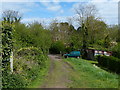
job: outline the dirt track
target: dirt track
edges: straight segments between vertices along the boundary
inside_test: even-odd
[[[67,84],[71,82],[69,79],[69,75],[71,71],[72,70],[73,70],[67,63],[63,62],[62,58],[58,55],[48,55],[50,59],[51,62],[49,72],[43,84],[40,88],[68,88],[67,85]]]

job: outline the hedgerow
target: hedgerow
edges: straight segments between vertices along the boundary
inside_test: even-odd
[[[120,59],[117,58],[112,56],[97,56],[98,64],[114,72],[119,73],[120,73]]]

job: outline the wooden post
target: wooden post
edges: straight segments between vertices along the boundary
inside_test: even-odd
[[[10,61],[10,68],[12,74],[13,72],[13,52],[11,52]]]

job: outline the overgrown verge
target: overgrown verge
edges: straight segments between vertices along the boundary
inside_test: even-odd
[[[2,76],[3,84],[2,82],[3,88],[19,88],[34,87],[38,85],[36,84],[40,84],[42,81],[42,79],[45,75],[47,71],[48,67],[48,65],[49,61],[47,56],[43,54],[41,50],[37,48],[33,47],[26,47],[28,48],[23,48],[17,51],[14,55],[14,69],[13,73],[11,73],[8,71],[3,70],[3,78]],[[35,83],[35,82],[38,78],[39,76],[39,82]]]
[[[90,63],[82,59],[69,58],[64,60],[64,61],[68,63],[74,68],[74,73],[73,71],[70,75],[70,78],[72,82],[72,83],[68,85],[71,88],[118,88],[118,75],[111,73],[108,72],[103,70],[96,66],[94,66]]]

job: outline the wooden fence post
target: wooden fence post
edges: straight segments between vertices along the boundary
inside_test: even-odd
[[[10,68],[12,74],[13,72],[13,52],[11,52],[10,61]]]

